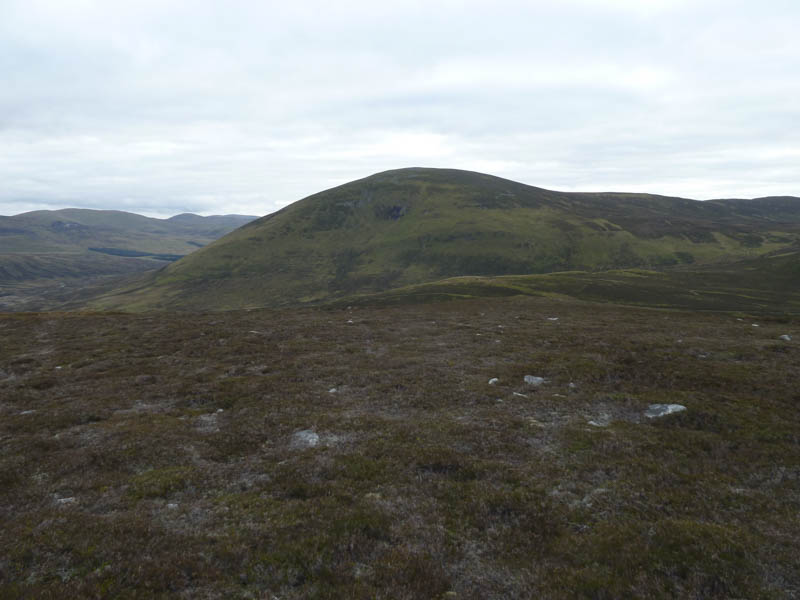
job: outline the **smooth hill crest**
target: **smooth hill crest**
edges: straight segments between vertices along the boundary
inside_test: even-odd
[[[797,247],[800,239],[800,199],[792,197],[700,201],[647,194],[613,193],[570,193],[547,190],[480,173],[449,169],[410,168],[383,172],[318,193],[246,225],[130,287],[102,297],[92,304],[96,308],[194,310],[221,310],[325,302],[352,295],[377,292],[459,276],[494,276],[538,274],[577,270],[593,272],[629,268],[663,269],[701,266],[754,258]]]

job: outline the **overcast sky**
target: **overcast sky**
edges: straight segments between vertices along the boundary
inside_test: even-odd
[[[796,0],[718,0],[388,1],[293,2],[176,0],[0,0],[0,214],[73,206],[125,210],[163,217],[182,212],[266,214],[312,193],[383,170],[411,166],[451,167],[482,171],[536,186],[569,191],[643,191],[696,198],[800,195],[800,2]]]

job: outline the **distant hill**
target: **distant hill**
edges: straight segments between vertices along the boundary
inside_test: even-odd
[[[60,279],[69,279],[72,286],[76,280],[134,273],[159,268],[208,244],[236,228],[257,218],[252,216],[230,215],[205,217],[185,214],[167,219],[156,219],[121,211],[77,209],[65,209],[53,211],[35,211],[12,216],[0,216],[0,310],[5,308],[3,297],[17,296],[22,288],[35,282],[38,290],[49,281],[61,283]]]
[[[568,193],[546,190],[483,174],[459,170],[412,168],[384,172],[313,195],[270,215],[254,221],[202,249],[137,282],[135,286],[107,295],[93,304],[98,307],[132,309],[227,309],[323,302],[463,276],[500,276],[542,274],[569,271],[594,272],[623,269],[683,269],[745,260],[796,247],[800,238],[800,198],[788,197],[699,201],[645,194],[605,193]]]

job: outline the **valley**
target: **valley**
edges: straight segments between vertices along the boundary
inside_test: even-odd
[[[239,215],[203,217],[191,214],[177,215],[168,219],[157,219],[120,211],[104,211],[84,209],[65,209],[56,211],[36,211],[9,217],[0,215],[0,310],[45,310],[60,306],[72,299],[83,300],[100,290],[120,285],[129,275],[155,270],[194,251],[255,218]]]

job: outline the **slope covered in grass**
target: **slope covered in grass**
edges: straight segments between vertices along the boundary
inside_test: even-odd
[[[338,306],[355,305],[386,306],[474,298],[522,295],[571,297],[586,300],[655,307],[694,310],[737,311],[778,314],[800,314],[800,254],[793,249],[775,254],[736,262],[677,268],[660,271],[635,269],[595,272],[575,271],[538,275],[487,277],[461,277],[404,287],[380,293],[356,295],[331,303]]]
[[[688,313],[519,297],[396,307],[158,315],[82,314],[0,314],[0,598],[180,597],[197,598],[589,598],[793,598],[800,595],[800,493],[796,482],[800,473],[797,318]],[[653,422],[643,414],[652,403],[681,403],[688,410]],[[527,374],[545,378],[540,388],[524,384]]]
[[[443,169],[403,169],[382,173],[308,197],[276,213],[253,222],[152,276],[149,280],[98,301],[94,306],[138,310],[151,308],[226,309],[315,302],[458,276],[489,276],[546,273],[569,270],[597,270],[698,265],[761,255],[795,244],[800,234],[800,198],[769,198],[749,201],[727,200],[703,202],[642,194],[583,194],[554,192],[478,173]]]

